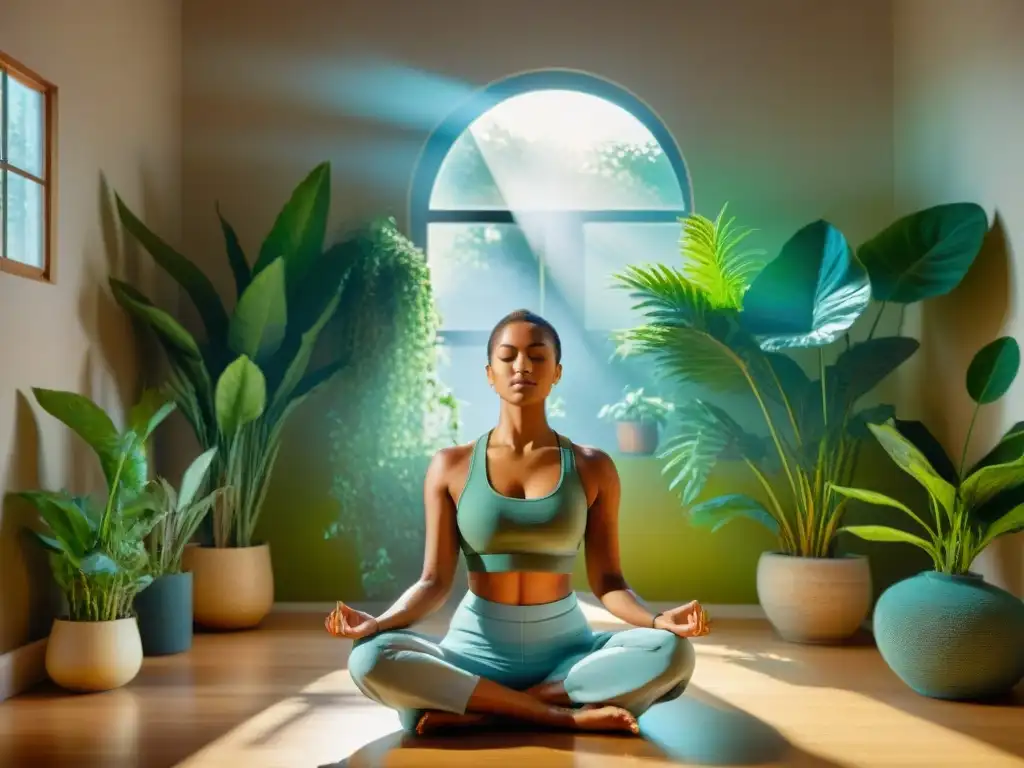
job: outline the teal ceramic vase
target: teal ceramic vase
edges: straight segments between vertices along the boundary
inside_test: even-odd
[[[974,574],[955,576],[928,571],[895,584],[886,590],[878,600],[874,615],[874,633],[880,653],[890,668],[912,689],[923,696],[952,700],[975,700],[996,697],[1008,693],[1024,676],[1024,602]]]

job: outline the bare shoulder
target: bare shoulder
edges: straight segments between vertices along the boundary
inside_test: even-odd
[[[468,474],[474,443],[449,446],[438,450],[432,457],[427,473],[428,484],[450,491],[456,491],[460,494]]]
[[[617,469],[614,461],[610,455],[602,449],[592,446],[573,443],[572,447],[581,479],[587,491],[588,498],[592,501],[601,489],[617,486],[619,481]]]

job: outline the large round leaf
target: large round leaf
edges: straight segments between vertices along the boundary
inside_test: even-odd
[[[948,293],[958,285],[976,258],[988,229],[988,219],[984,209],[973,203],[953,203],[931,207],[900,218],[863,244],[858,251],[858,257],[869,273],[874,299],[881,301],[907,304]]]
[[[1015,339],[1011,337],[1002,337],[983,347],[974,357],[968,369],[966,382],[969,395],[978,404],[989,404],[996,401],[1005,395],[1015,379],[1020,368],[1020,349]]]
[[[779,255],[761,271],[744,296],[742,320],[746,329],[756,337],[764,350],[823,346],[832,342],[847,331],[866,309],[871,298],[871,288],[866,271],[854,256],[843,234],[827,221],[819,220],[799,230],[783,247]]]

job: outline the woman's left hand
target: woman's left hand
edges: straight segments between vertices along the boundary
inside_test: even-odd
[[[664,612],[655,619],[655,627],[670,631],[681,637],[687,638],[704,636],[710,632],[710,622],[704,609],[696,600]]]

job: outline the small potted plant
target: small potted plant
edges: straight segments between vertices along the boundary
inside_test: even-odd
[[[895,499],[869,490],[832,486],[834,492],[849,498],[902,510],[921,531],[915,533],[883,525],[851,525],[840,529],[870,541],[910,543],[926,551],[932,560],[934,568],[893,585],[882,594],[875,608],[874,630],[879,650],[889,667],[910,687],[921,695],[944,699],[975,699],[999,696],[1014,688],[1024,675],[1024,602],[971,571],[972,562],[995,538],[1024,529],[1024,423],[1011,428],[990,452],[965,472],[970,439],[979,407],[1001,399],[1020,370],[1020,350],[1015,340],[1005,336],[979,350],[969,367],[965,385],[975,407],[958,468],[921,422],[892,422],[868,426],[893,461],[928,491],[930,512],[919,514]]]
[[[631,389],[627,387],[620,401],[602,407],[597,416],[601,419],[610,420],[616,423],[619,450],[626,454],[652,455],[657,448],[659,436],[659,427],[664,425],[673,410],[673,404],[661,398],[646,395],[643,388]]]
[[[119,431],[106,413],[87,397],[71,392],[33,389],[38,404],[84,439],[98,456],[107,484],[106,497],[100,500],[58,492],[39,490],[14,493],[35,506],[46,529],[31,531],[50,554],[51,570],[66,604],[66,614],[54,620],[45,655],[45,669],[52,680],[65,689],[78,692],[94,692],[118,688],[133,680],[141,668],[143,655],[133,604],[135,597],[151,583],[144,540],[159,519],[160,508],[148,478],[146,443],[152,432],[175,407],[150,389],[131,410],[127,429]]]
[[[136,596],[135,604],[144,655],[149,656],[177,654],[191,649],[193,634],[193,573],[182,569],[182,558],[186,546],[220,495],[219,489],[200,497],[200,491],[205,486],[207,475],[217,449],[212,448],[198,456],[184,473],[178,491],[163,477],[157,478],[156,494],[161,511],[160,519],[151,532],[148,541],[150,573],[154,580],[147,589]]]

